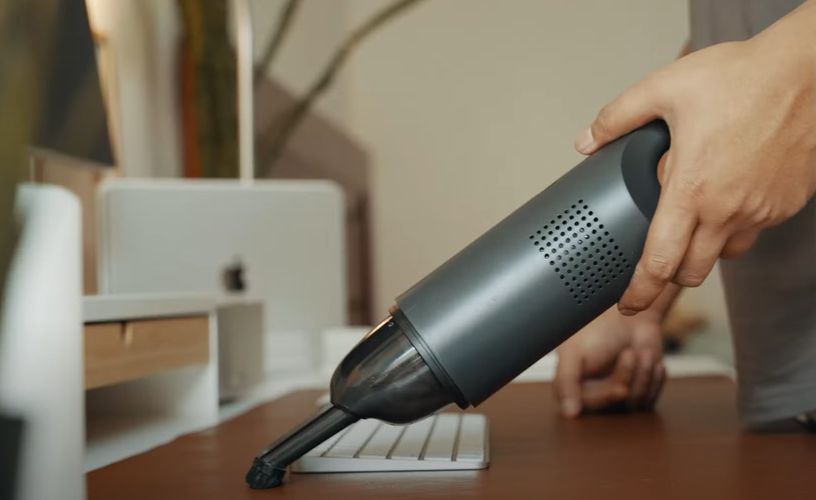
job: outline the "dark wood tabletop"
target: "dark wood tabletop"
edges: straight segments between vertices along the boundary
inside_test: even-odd
[[[491,438],[491,464],[488,470],[473,472],[364,473],[289,475],[283,488],[253,492],[242,481],[253,456],[269,442],[315,411],[316,391],[299,391],[267,404],[213,429],[185,436],[159,448],[87,474],[90,500],[235,499],[289,498],[294,499],[352,499],[474,498],[615,499],[816,499],[816,436],[797,434],[754,434],[741,431],[736,414],[733,382],[723,378],[671,379],[655,412],[642,414],[593,415],[570,421],[558,417],[549,384],[538,383],[510,384],[476,410],[489,415]]]

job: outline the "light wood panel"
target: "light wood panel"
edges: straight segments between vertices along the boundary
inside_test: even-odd
[[[137,379],[169,370],[197,364],[207,364],[209,357],[209,318],[205,315],[189,317],[141,320],[136,321],[86,324],[84,332],[85,338],[85,388],[90,389]]]
[[[37,183],[55,185],[66,188],[77,196],[80,202],[82,219],[82,244],[83,294],[93,294],[98,292],[97,265],[96,188],[105,176],[115,175],[113,170],[105,171],[78,160],[55,156],[35,156],[32,161],[31,175],[30,180]]]

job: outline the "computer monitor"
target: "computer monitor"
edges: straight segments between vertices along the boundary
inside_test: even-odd
[[[228,180],[118,179],[108,181],[101,186],[98,199],[98,240],[99,284],[101,293],[201,292],[233,302],[242,296],[263,301],[264,346],[263,365],[268,375],[316,365],[320,334],[325,328],[347,325],[347,295],[345,257],[345,207],[342,192],[333,182],[316,180],[259,180],[250,185]]]
[[[44,51],[39,57],[38,63],[44,83],[40,111],[33,134],[33,149],[35,154],[48,154],[77,159],[83,163],[103,167],[112,166],[114,162],[103,96],[97,67],[95,45],[89,23],[85,0],[35,0],[40,1],[57,1],[55,21],[51,30],[50,50]]]
[[[16,488],[19,460],[18,460],[23,432],[23,423],[21,419],[14,417],[0,414],[0,498],[6,498],[13,499],[15,494]]]

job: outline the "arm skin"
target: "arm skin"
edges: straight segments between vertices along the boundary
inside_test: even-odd
[[[576,149],[587,155],[618,137],[659,117],[668,122],[673,141],[659,172],[662,192],[643,252],[629,287],[617,305],[624,316],[647,310],[671,283],[692,288],[701,284],[719,257],[735,257],[750,249],[763,229],[783,222],[805,207],[816,191],[816,0],[810,0],[760,34],[746,41],[720,44],[692,53],[649,75],[602,109],[590,127],[576,139]]]

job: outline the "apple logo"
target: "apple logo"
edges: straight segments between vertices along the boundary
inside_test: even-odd
[[[227,292],[234,293],[242,292],[246,290],[245,269],[243,262],[239,257],[236,257],[233,262],[225,268],[222,274],[222,282]]]

